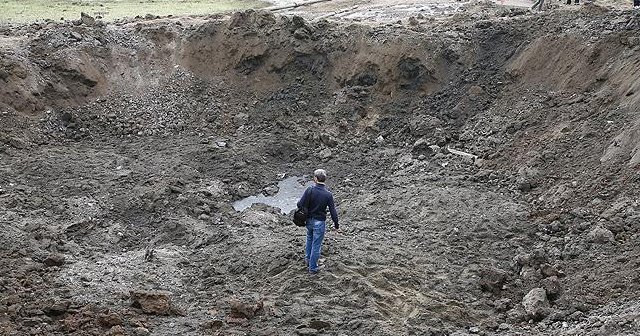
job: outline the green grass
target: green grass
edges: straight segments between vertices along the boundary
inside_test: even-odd
[[[147,14],[151,14],[163,16],[168,15],[189,15],[194,14],[198,15],[216,13],[233,10],[238,10],[264,7],[268,5],[265,1],[257,0],[0,0],[0,22],[29,22],[46,19],[56,20],[67,19],[79,19],[81,11],[93,16],[101,16],[105,21],[128,17],[143,16]]]

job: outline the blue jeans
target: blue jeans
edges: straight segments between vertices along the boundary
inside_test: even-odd
[[[325,233],[326,229],[326,222],[318,220],[312,218],[308,218],[306,225],[307,231],[307,235],[305,253],[305,260],[308,261],[309,271],[313,273],[318,272],[318,261],[320,257],[321,252],[321,248]]]

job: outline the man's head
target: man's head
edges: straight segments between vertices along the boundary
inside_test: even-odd
[[[314,178],[315,182],[320,183],[325,183],[327,176],[326,171],[323,169],[316,169],[314,172]]]

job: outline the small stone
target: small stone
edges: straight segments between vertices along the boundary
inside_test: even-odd
[[[512,308],[513,304],[512,305],[512,300],[508,298],[505,298],[494,301],[494,308],[499,312],[505,312]]]
[[[540,269],[541,273],[544,277],[559,276],[564,273],[559,271],[553,266],[547,263],[545,263],[540,266]]]
[[[203,213],[198,216],[198,219],[201,220],[205,221],[210,219],[211,217],[208,215]]]
[[[477,334],[481,331],[479,327],[475,326],[474,327],[470,327],[469,330],[470,333]]]
[[[479,281],[480,288],[485,291],[496,293],[499,293],[507,279],[507,273],[502,270],[494,268],[484,268],[479,271],[480,280]]]
[[[174,311],[169,294],[168,292],[150,291],[131,291],[130,295],[133,307],[137,308],[141,308],[144,313],[158,315],[171,315]]]
[[[137,327],[133,329],[133,332],[134,336],[148,336],[150,335],[150,331],[146,328],[142,327]]]
[[[279,187],[275,185],[270,186],[266,187],[263,190],[264,195],[267,196],[273,196],[277,194],[279,190]]]
[[[236,318],[243,318],[248,319],[253,317],[260,312],[263,308],[263,302],[261,301],[250,303],[244,303],[239,300],[235,299],[231,299],[229,302],[231,310],[231,317]]]
[[[296,334],[299,335],[303,336],[310,335],[316,335],[318,331],[316,329],[308,328],[302,328],[296,330]]]
[[[609,242],[613,242],[614,240],[614,234],[609,230],[603,227],[599,226],[597,226],[592,230],[588,233],[587,237],[590,242],[602,244]]]
[[[499,330],[503,330],[503,331],[511,329],[511,326],[509,324],[505,323],[501,323],[498,327]]]
[[[218,141],[217,143],[216,141],[216,146],[220,148],[224,148],[227,147],[227,143],[223,141]]]
[[[328,322],[319,320],[311,320],[309,323],[309,328],[320,330],[329,329],[331,326],[332,325]]]
[[[58,302],[54,302],[49,306],[43,309],[44,312],[49,316],[58,316],[62,315],[67,311],[70,306],[70,302],[68,301],[56,301]]]
[[[534,288],[523,298],[522,303],[525,311],[530,318],[538,319],[542,318],[547,315],[548,309],[550,306],[547,297],[545,289],[541,288]]]
[[[109,330],[108,335],[113,336],[122,336],[126,335],[126,332],[124,328],[120,325],[115,325],[117,326],[114,326]]]
[[[94,18],[91,16],[83,12],[82,11],[80,21],[82,24],[89,25],[95,25],[96,22]]]
[[[237,126],[241,126],[246,124],[248,122],[249,116],[245,113],[238,113],[238,114],[234,116],[233,120],[235,125]]]
[[[320,138],[321,142],[330,147],[334,147],[338,145],[338,142],[334,137],[327,133],[322,133],[320,136]]]
[[[83,39],[82,35],[76,32],[71,32],[71,37],[78,41],[81,41]]]
[[[309,39],[310,37],[308,30],[304,28],[299,28],[294,31],[294,38],[302,40]]]
[[[65,256],[60,254],[49,254],[51,255],[47,256],[43,262],[47,267],[58,266],[62,266],[65,262]]]
[[[217,330],[223,327],[224,323],[222,320],[210,320],[212,321],[208,321],[201,324],[201,328],[209,330]]]
[[[552,276],[542,280],[542,284],[544,289],[545,289],[547,296],[553,299],[557,298],[560,294],[562,289],[560,282],[557,276]]]
[[[104,313],[100,315],[99,314],[98,320],[100,324],[101,325],[107,328],[119,325],[121,325],[123,322],[121,318],[117,313],[113,312],[107,312],[109,313]]]
[[[330,159],[332,157],[332,153],[330,149],[326,148],[319,152],[319,157],[322,159]]]
[[[375,139],[375,143],[378,144],[383,144],[385,140],[383,136],[381,135],[379,136]]]

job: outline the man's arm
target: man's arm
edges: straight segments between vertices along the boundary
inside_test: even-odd
[[[297,208],[302,208],[305,204],[306,206],[306,200],[309,189],[308,187],[303,194],[301,198],[297,203]]]
[[[334,227],[337,231],[339,228],[338,217],[337,212],[335,207],[333,195],[331,195],[328,205],[332,220],[334,223]]]

